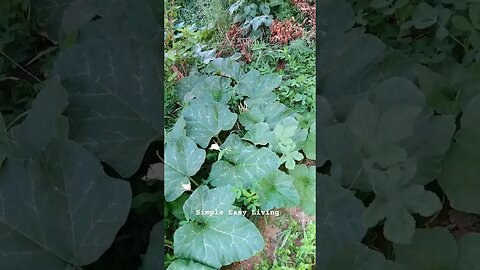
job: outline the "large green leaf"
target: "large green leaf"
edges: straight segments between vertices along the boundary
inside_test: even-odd
[[[99,162],[89,153],[73,142],[66,139],[57,139],[52,141],[44,155],[39,160],[11,158],[0,172],[0,191],[2,195],[0,223],[0,269],[32,269],[40,265],[45,268],[63,270],[67,264],[78,267],[94,262],[110,247],[117,232],[126,220],[130,208],[131,194],[129,184],[106,176]]]
[[[67,113],[72,123],[71,134],[72,138],[94,153],[99,159],[108,163],[123,176],[130,176],[136,171],[149,144],[163,134],[162,120],[163,114],[161,103],[161,82],[159,77],[162,57],[159,50],[160,25],[146,5],[144,1],[136,1],[112,15],[88,24],[81,32],[81,42],[60,54],[55,64],[53,74],[61,74],[62,82],[68,91],[70,104]]]
[[[238,83],[236,87],[236,91],[240,96],[244,96],[248,97],[252,99],[260,99],[265,102],[275,100],[275,94],[273,94],[273,90],[279,87],[281,82],[281,77],[276,74],[261,75],[259,71],[253,70],[243,76]]]
[[[188,269],[189,270],[214,270],[215,268],[210,267],[196,262],[192,260],[178,259],[171,263],[167,269],[168,270],[184,270]],[[155,268],[159,270],[163,268]]]
[[[480,128],[479,124],[480,116],[480,95],[477,95],[466,108],[461,119],[461,128],[455,136],[455,142],[447,154],[444,161],[442,172],[439,178],[439,183],[446,194],[453,208],[466,212],[480,214],[480,165]]]
[[[225,77],[217,76],[209,76],[204,78],[200,76],[196,76],[194,75],[197,79],[191,82],[192,84],[191,92],[192,96],[203,100],[207,102],[219,102],[223,104],[227,104],[230,100],[231,96],[229,89],[231,83],[231,79]]]
[[[321,42],[318,51],[323,66],[318,75],[321,88],[321,95],[327,99],[337,120],[343,121],[355,103],[378,84],[385,80],[396,77],[401,77],[413,80],[415,71],[413,61],[396,51],[389,49],[376,37],[366,34],[360,29],[355,29],[347,33],[329,38]],[[356,62],[351,60],[356,58]],[[359,54],[363,57],[358,58]]]
[[[411,242],[415,229],[415,220],[410,213],[417,213],[423,216],[430,216],[442,208],[442,204],[439,199],[434,193],[425,190],[422,185],[412,185],[408,183],[416,171],[414,159],[407,159],[394,166],[382,171],[372,167],[367,169],[372,185],[376,195],[374,200],[369,206],[364,214],[365,224],[369,227],[376,226],[378,222],[385,218],[384,231],[385,237],[393,242],[406,244]]]
[[[294,185],[300,197],[300,205],[305,212],[310,215],[316,215],[315,207],[316,209],[316,182],[315,167],[312,166],[308,167],[302,164],[295,166],[294,170],[289,170],[289,174],[294,178]]]
[[[186,219],[190,221],[175,231],[174,236],[174,252],[176,256],[180,258],[191,259],[201,263],[215,268],[219,268],[224,265],[228,265],[233,262],[247,259],[263,249],[265,243],[260,233],[253,223],[242,215],[231,215],[229,211],[240,210],[232,205],[235,200],[235,196],[230,187],[221,187],[210,190],[207,186],[202,185],[196,189],[185,203],[183,207]],[[201,210],[210,212],[206,212],[211,214],[202,214]]]
[[[190,187],[190,177],[196,174],[200,169],[205,160],[206,154],[204,150],[198,148],[194,141],[187,137],[184,136],[173,142],[167,142],[165,149],[165,199],[169,202],[175,200],[184,192],[190,189],[185,186]]]
[[[322,270],[330,258],[347,246],[361,241],[367,230],[362,221],[362,214],[365,208],[362,202],[355,197],[352,192],[341,187],[339,183],[327,176],[322,175],[318,177],[318,188],[320,204],[318,216],[319,223],[318,246],[318,250],[321,250],[317,257],[317,264]]]
[[[245,102],[248,109],[244,112],[239,115],[239,122],[248,130],[253,129],[257,123],[266,122],[272,131],[278,123],[285,118],[295,116],[295,112],[283,104],[279,102],[271,102],[248,100],[248,98]]]
[[[55,77],[46,82],[40,93],[32,103],[32,107],[22,125],[14,127],[11,132],[17,143],[17,156],[21,150],[25,156],[37,156],[45,150],[52,137],[58,135],[61,122],[66,120],[60,116],[64,111],[68,104],[67,99],[67,94],[62,86],[58,77]]]
[[[66,93],[56,80],[47,83],[35,100],[29,114],[24,122],[12,130],[13,147],[8,161],[0,170],[0,251],[0,269],[30,269],[39,267],[63,270],[69,265],[79,267],[96,261],[111,245],[119,229],[125,222],[130,209],[131,195],[129,184],[106,176],[99,162],[88,152],[76,143],[66,138],[68,134],[61,113],[66,104]],[[44,136],[36,138],[36,132]],[[34,120],[42,120],[41,125]]]
[[[202,147],[205,148],[209,145],[211,138],[217,135],[221,130],[227,130],[232,129],[237,119],[237,114],[231,112],[226,105],[216,102],[208,102],[201,100],[193,100],[182,112],[182,116],[186,122],[186,128],[187,136],[191,138]]]
[[[254,189],[258,195],[262,210],[271,210],[272,208],[291,207],[297,206],[300,202],[300,199],[298,193],[293,184],[294,179],[290,176],[281,171],[278,170],[271,173],[258,182],[254,185]]]
[[[411,181],[418,184],[425,184],[434,180],[440,173],[443,158],[449,146],[455,128],[453,116],[437,116],[429,109],[425,107],[425,100],[421,92],[409,81],[401,78],[392,78],[377,85],[365,98],[358,101],[349,113],[345,122],[328,127],[322,132],[322,139],[326,154],[332,161],[333,165],[341,169],[341,175],[340,179],[343,185],[357,188],[363,191],[371,191],[370,180],[365,168],[366,161],[377,163],[386,168],[402,160],[405,155],[414,157],[416,161],[416,172]]]
[[[165,156],[165,172],[155,178],[160,178],[165,180],[165,188],[164,192],[166,201],[169,202],[176,200],[184,192],[190,189],[191,185],[190,181],[190,177],[194,176],[200,169],[205,160],[206,156],[205,150],[199,148],[193,140],[186,136],[186,121],[182,118],[178,118],[176,123],[169,133],[166,134],[166,141],[164,154]]]
[[[277,170],[280,165],[278,156],[267,147],[259,148],[243,140],[236,134],[231,134],[219,148],[225,152],[222,160],[215,162],[212,166],[209,178],[213,186],[227,186],[225,185],[236,186],[242,188],[249,188],[264,177]]]

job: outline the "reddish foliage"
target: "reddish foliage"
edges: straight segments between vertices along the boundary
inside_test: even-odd
[[[271,34],[270,41],[272,43],[277,43],[281,45],[287,44],[291,41],[300,38],[303,34],[303,30],[301,26],[295,23],[294,18],[281,22],[274,20],[270,27]]]
[[[222,56],[228,55],[236,51],[240,51],[242,55],[242,59],[247,63],[251,62],[252,55],[250,50],[251,44],[252,46],[253,40],[249,37],[244,37],[242,28],[238,24],[234,24],[227,32],[224,39],[220,45],[218,51],[217,56],[221,57]]]
[[[312,32],[314,36],[316,29],[316,6],[315,1],[309,0],[291,0],[292,4],[298,8],[307,18],[306,19],[303,23],[307,23],[311,25],[312,27]]]

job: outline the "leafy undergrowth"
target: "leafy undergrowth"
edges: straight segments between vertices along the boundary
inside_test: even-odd
[[[321,151],[319,159],[322,175],[317,180],[321,210],[319,214],[320,229],[318,244],[323,253],[316,258],[320,269],[414,269],[418,270],[439,269],[477,269],[480,262],[476,252],[480,246],[480,235],[478,229],[480,173],[478,168],[480,105],[478,61],[475,42],[478,4],[468,1],[332,1],[320,3],[319,52],[322,68],[319,75],[321,96],[316,97],[321,116],[318,146]]]

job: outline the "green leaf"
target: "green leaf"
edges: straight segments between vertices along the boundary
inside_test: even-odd
[[[168,270],[186,270],[184,269],[193,270],[214,270],[215,268],[210,267],[194,261],[193,260],[177,259],[171,263],[167,269]],[[162,269],[161,268],[157,268],[153,269],[152,267],[152,270]],[[147,270],[149,269],[144,269]]]
[[[226,105],[216,102],[211,103],[198,100],[193,100],[182,112],[182,116],[186,122],[186,135],[191,138],[204,149],[209,145],[211,138],[217,135],[220,131],[232,129],[237,119],[237,114],[231,112]]]
[[[92,155],[75,143],[66,139],[53,139],[39,159],[12,157],[0,172],[0,192],[2,196],[0,222],[0,269],[32,269],[40,265],[45,268],[63,270],[67,264],[78,267],[94,262],[110,247],[119,229],[125,222],[130,209],[131,195],[129,184],[105,175],[100,164]]]
[[[125,223],[131,204],[131,192],[129,183],[106,176],[100,163],[91,154],[76,143],[66,138],[69,122],[64,122],[65,118],[61,115],[66,105],[66,94],[58,80],[54,79],[46,84],[34,101],[27,119],[13,129],[11,135],[14,146],[8,161],[0,170],[0,193],[2,198],[0,205],[0,269],[31,269],[41,265],[46,268],[63,270],[68,265],[79,267],[96,261],[111,245],[120,227]],[[42,138],[35,139],[35,133],[42,134]],[[37,121],[42,121],[40,126]]]
[[[15,137],[16,143],[17,145],[21,145],[21,149],[26,151],[25,155],[37,156],[45,150],[50,140],[61,132],[59,123],[63,119],[59,119],[61,115],[67,106],[67,94],[62,86],[58,77],[54,77],[45,84],[37,98],[33,101],[32,106],[25,120],[22,125],[17,126],[12,129],[12,137]]]
[[[439,269],[455,269],[455,263],[458,253],[457,245],[453,237],[446,228],[434,228],[432,229],[417,229],[410,245],[399,245],[395,244],[396,261],[401,263],[408,267],[408,269],[416,270]]]
[[[469,15],[470,21],[471,21],[474,28],[479,29],[480,29],[480,4],[476,3],[471,3],[469,9]]]
[[[247,111],[241,113],[239,117],[239,122],[248,130],[253,129],[256,123],[264,122],[268,124],[270,129],[273,130],[277,124],[285,118],[295,116],[295,112],[283,104],[279,102],[265,102],[261,100],[246,100],[246,104],[248,109]]]
[[[212,166],[209,178],[213,186],[235,186],[241,188],[248,188],[258,181],[272,172],[277,170],[280,165],[278,156],[276,154],[266,147],[258,148],[248,142],[241,140],[239,136],[235,134],[231,134],[221,146],[221,150],[226,150],[222,160],[215,162]]]
[[[347,270],[367,269],[372,270],[383,270],[387,269],[392,270],[406,270],[404,267],[394,262],[385,259],[385,257],[380,253],[376,251],[370,249],[363,245],[359,243],[345,248],[331,259],[327,265],[326,270],[340,270],[338,269]]]
[[[170,202],[178,198],[184,192],[190,188],[190,177],[196,174],[200,169],[205,160],[206,154],[203,149],[199,149],[193,140],[184,136],[173,142],[167,142],[165,149],[165,197],[166,201]]]
[[[161,260],[164,253],[164,245],[163,241],[164,235],[164,221],[162,220],[156,224],[152,229],[150,233],[150,239],[147,251],[143,260],[142,266],[139,270],[156,270],[164,268],[162,260]]]
[[[259,201],[261,204],[261,210],[270,210],[274,208],[289,207],[293,207],[299,205],[300,201],[298,193],[293,184],[294,179],[290,176],[281,171],[278,170],[271,173],[255,184],[253,188],[259,196]]]
[[[381,82],[396,77],[400,77],[413,79],[414,64],[412,60],[396,51],[387,48],[378,38],[364,33],[359,29],[354,29],[345,34],[334,36],[323,41],[317,51],[324,66],[329,68],[321,69],[318,75],[319,81],[318,83],[322,86],[320,94],[327,99],[330,104],[336,120],[343,121],[356,103],[360,99],[364,97],[366,92],[372,89]],[[402,94],[404,84],[397,86],[399,92],[396,95]],[[351,59],[355,59],[359,55],[363,56],[352,64]]]
[[[130,3],[125,9],[119,9],[115,16],[108,16],[88,24],[81,32],[81,41],[72,48],[61,53],[54,66],[53,74],[59,74],[69,95],[69,105],[67,114],[71,121],[71,137],[96,155],[99,159],[108,163],[123,176],[131,176],[136,172],[149,144],[163,135],[162,123],[163,111],[161,104],[161,91],[162,85],[158,75],[160,70],[162,57],[158,48],[160,24],[146,5]]]
[[[230,58],[217,58],[211,61],[209,66],[212,70],[214,72],[218,73],[223,76],[225,76],[231,78],[235,80],[239,80],[239,78],[243,76],[243,71],[241,68],[240,64],[236,61],[235,60],[233,56]]]
[[[407,80],[398,78],[392,78],[378,85],[363,99],[359,100],[347,117],[347,122],[327,127],[323,132],[323,143],[326,154],[333,164],[341,169],[340,179],[343,185],[357,188],[363,191],[370,191],[371,187],[365,169],[366,159],[377,163],[382,167],[387,167],[401,160],[405,154],[415,157],[417,164],[416,173],[411,181],[417,184],[425,184],[434,180],[439,175],[443,158],[449,147],[451,138],[455,129],[454,120],[452,116],[434,116],[432,111],[425,107],[425,99],[415,86]]]
[[[437,196],[433,193],[425,190],[422,185],[409,185],[408,182],[413,176],[415,172],[415,161],[411,159],[407,159],[404,164],[400,163],[391,167],[384,171],[377,170],[372,167],[367,169],[369,177],[376,195],[374,200],[369,206],[364,214],[364,221],[366,226],[372,227],[385,218],[384,230],[384,234],[387,239],[395,243],[409,244],[415,231],[415,220],[410,213],[417,213],[423,216],[429,216],[442,209],[442,204]],[[411,169],[406,168],[414,166]]]
[[[316,183],[315,166],[308,167],[302,164],[303,165],[296,165],[294,170],[289,170],[289,175],[293,177],[294,181],[293,183],[300,197],[300,205],[305,213],[311,215],[315,215],[316,201]]]
[[[252,129],[247,132],[243,138],[244,139],[249,141],[257,145],[264,145],[268,144],[274,134],[270,129],[268,124],[264,122],[261,122],[254,124]]]
[[[455,99],[455,93],[452,93],[453,86],[450,86],[448,80],[443,76],[430,70],[423,66],[419,66],[416,71],[416,75],[419,82],[419,87],[421,91],[425,94],[428,104],[435,110],[440,113],[445,114],[456,114],[459,110],[457,102]]]
[[[417,5],[413,11],[412,16],[412,20],[414,24],[414,26],[418,29],[423,29],[429,27],[433,25],[437,22],[438,18],[438,10],[428,4],[429,3],[422,2]]]
[[[319,205],[318,220],[319,232],[317,241],[319,250],[323,250],[317,255],[317,265],[323,270],[329,259],[344,248],[354,243],[360,242],[367,230],[362,221],[362,214],[365,208],[362,202],[354,196],[352,192],[343,188],[338,182],[328,176],[319,175],[318,179]]]
[[[301,149],[307,137],[308,131],[304,129],[301,129],[299,124],[297,120],[293,117],[286,117],[279,122],[275,127],[273,131],[275,136],[276,140],[270,140],[270,148],[278,153],[280,152],[282,146],[293,145],[292,149],[297,150]]]
[[[480,168],[478,165],[480,161],[480,127],[477,120],[480,119],[480,95],[477,95],[466,108],[461,119],[461,129],[455,134],[455,142],[448,152],[444,160],[442,172],[438,180],[440,185],[450,201],[452,207],[458,210],[470,213],[480,214]]]
[[[189,197],[189,195],[185,193],[183,194],[175,200],[171,202],[167,202],[167,204],[168,208],[175,217],[180,220],[184,220],[185,218],[183,210],[183,206],[185,202]]]
[[[238,261],[245,260],[262,250],[265,244],[261,235],[255,225],[242,215],[230,215],[228,210],[239,210],[232,205],[235,200],[235,196],[230,187],[221,187],[210,190],[207,186],[202,185],[196,189],[185,203],[183,208],[186,217],[190,222],[177,229],[174,234],[174,253],[178,258],[192,259],[203,264],[216,268]],[[218,215],[199,215],[197,210],[218,212]]]
[[[240,96],[244,96],[248,97],[252,99],[261,99],[265,102],[266,101],[275,100],[275,96],[272,91],[280,86],[281,81],[281,77],[276,74],[261,75],[259,71],[253,70],[243,76],[238,83],[236,87],[236,91]]]
[[[226,105],[230,101],[231,97],[231,93],[227,90],[231,83],[231,79],[225,77],[215,76],[209,76],[205,78],[195,76],[194,77],[198,77],[198,79],[191,81],[192,85],[191,92],[193,96],[206,102],[218,102]]]
[[[467,32],[472,30],[473,28],[468,19],[463,16],[459,15],[456,15],[452,17],[451,21],[452,25],[458,29],[458,30],[465,31]]]

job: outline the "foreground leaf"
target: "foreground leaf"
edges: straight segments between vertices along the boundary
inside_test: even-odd
[[[190,177],[196,174],[200,169],[205,160],[206,155],[205,150],[198,148],[194,141],[187,137],[184,136],[173,142],[167,142],[165,149],[165,197],[166,201],[170,202],[178,198],[186,189],[183,187],[190,184]]]
[[[216,102],[208,102],[200,100],[194,100],[182,111],[182,115],[186,122],[186,128],[187,136],[191,138],[203,148],[205,148],[209,145],[211,138],[217,135],[220,131],[232,129],[237,119],[237,114],[233,113],[223,104]]]
[[[149,144],[163,135],[163,129],[161,121],[163,114],[161,103],[161,82],[158,75],[161,65],[161,57],[158,49],[159,39],[159,31],[150,29],[160,29],[160,25],[156,20],[151,10],[145,8],[145,1],[136,1],[129,4],[127,8],[116,11],[116,16],[108,16],[91,23],[81,31],[82,41],[69,50],[60,54],[55,64],[53,73],[61,75],[62,81],[68,92],[70,104],[67,113],[72,123],[71,137],[94,153],[99,159],[108,163],[123,176],[131,176],[136,172]],[[142,20],[137,20],[140,15]]]
[[[110,247],[116,234],[126,220],[130,208],[131,194],[129,183],[105,176],[99,162],[92,155],[75,143],[66,139],[56,139],[49,145],[45,154],[39,160],[11,158],[0,172],[0,193],[2,197],[0,221],[0,269],[32,269],[40,265],[45,268],[63,270],[67,264],[78,267],[94,262]]]
[[[276,74],[261,75],[259,71],[253,70],[243,76],[238,83],[236,88],[236,92],[241,96],[245,96],[251,99],[256,99],[264,101],[270,101],[275,100],[275,95],[273,94],[273,90],[279,87],[281,82],[281,77]]]
[[[203,264],[216,268],[219,268],[224,265],[228,265],[236,261],[246,260],[258,252],[263,249],[265,243],[260,233],[253,223],[242,215],[229,215],[228,210],[239,210],[232,205],[235,200],[235,196],[230,187],[221,187],[210,190],[207,186],[202,185],[196,189],[185,203],[183,207],[186,219],[190,222],[175,230],[174,237],[174,254],[179,258],[192,259]],[[218,211],[218,215],[198,215],[197,210],[210,211]]]
[[[312,166],[308,167],[302,164],[303,165],[296,165],[294,170],[289,170],[289,174],[294,178],[294,185],[300,197],[300,205],[305,212],[310,215],[315,215],[316,199],[316,182],[315,167]]]
[[[101,165],[91,154],[76,143],[68,139],[68,125],[61,114],[66,105],[66,91],[54,80],[46,84],[32,104],[32,108],[26,120],[12,130],[11,135],[13,143],[8,161],[0,170],[0,256],[0,269],[35,269],[40,265],[45,268],[63,270],[68,265],[79,267],[96,261],[111,245],[120,227],[125,223],[131,204],[131,191],[128,183],[106,176]],[[35,137],[35,132],[43,135],[40,139]]]
[[[216,162],[212,165],[212,169],[210,173],[211,184],[217,187],[229,185],[241,188],[249,188],[258,181],[270,174],[272,172],[277,170],[280,165],[278,156],[267,147],[259,148],[245,141],[241,140],[239,136],[235,134],[231,134],[221,146],[221,150],[225,150],[225,154],[223,155],[223,159]]]
[[[293,207],[298,205],[300,201],[298,193],[293,184],[294,179],[290,176],[281,171],[277,170],[277,171],[271,173],[255,184],[254,189],[259,196],[259,201],[261,204],[261,210],[270,210],[274,208],[289,207]]]

